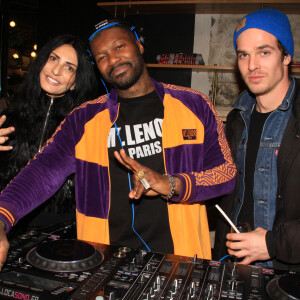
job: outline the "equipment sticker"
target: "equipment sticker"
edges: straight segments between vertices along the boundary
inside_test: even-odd
[[[0,296],[4,296],[11,299],[31,300],[39,300],[40,298],[40,297],[35,295],[29,294],[25,292],[22,292],[15,290],[3,287],[0,287]]]

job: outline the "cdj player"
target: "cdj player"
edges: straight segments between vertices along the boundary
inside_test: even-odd
[[[287,298],[272,298],[268,295],[276,295],[277,278],[272,270],[266,270],[260,267],[239,265],[237,264],[212,261],[174,255],[167,255],[123,247],[119,248],[101,244],[91,244],[74,239],[68,239],[68,226],[55,232],[49,233],[42,233],[31,230],[11,240],[11,245],[7,261],[0,273],[0,299],[45,300],[51,299],[90,300],[151,300],[215,299],[289,299]]]

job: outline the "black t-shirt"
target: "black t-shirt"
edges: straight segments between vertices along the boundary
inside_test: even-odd
[[[128,170],[119,163],[115,158],[113,152],[121,150],[121,144],[114,124],[110,131],[108,145],[111,188],[111,203],[109,215],[110,241],[111,245],[123,246],[146,249],[143,243],[135,233],[132,228],[132,221],[133,217],[132,206],[134,202],[134,228],[150,248],[153,251],[165,253],[174,253],[174,249],[170,231],[167,206],[167,202],[160,197],[148,197],[144,196],[138,200],[131,200],[128,196],[130,190],[128,176]],[[162,149],[162,123],[164,111],[163,105],[155,91],[141,97],[124,99],[118,98],[120,104],[119,115],[116,122],[123,145],[124,149],[129,156],[144,165],[161,174],[165,174]],[[132,183],[132,174],[130,174],[130,180]]]
[[[251,115],[247,146],[246,156],[245,161],[245,182],[244,199],[242,207],[238,217],[238,222],[247,222],[250,226],[251,230],[254,230],[254,201],[253,196],[254,180],[255,166],[262,132],[265,122],[270,113],[260,113],[254,109]]]

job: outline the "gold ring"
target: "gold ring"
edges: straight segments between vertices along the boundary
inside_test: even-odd
[[[137,174],[137,176],[138,176],[140,180],[144,178],[144,174],[145,175],[143,171],[139,171]]]
[[[149,183],[146,179],[147,178],[144,178],[145,173],[143,171],[139,171],[137,174],[138,177],[140,181],[146,190],[148,190],[150,188],[150,184]]]

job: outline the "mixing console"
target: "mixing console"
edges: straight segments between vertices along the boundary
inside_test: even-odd
[[[68,233],[68,228],[64,228],[58,231],[50,233],[27,232],[10,241],[11,246],[7,261],[0,273],[0,299],[26,299],[30,300],[51,299],[63,299],[80,300],[85,299],[106,300],[145,300],[222,299],[270,299],[266,291],[266,286],[275,276],[272,270],[266,270],[260,267],[250,266],[245,266],[233,263],[204,260],[198,258],[164,254],[132,249],[125,247],[116,247],[99,244],[90,244],[74,239],[67,239]]]

